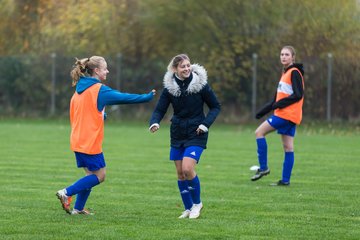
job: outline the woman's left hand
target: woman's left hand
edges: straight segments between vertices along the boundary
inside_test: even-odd
[[[197,131],[197,135],[203,134],[205,132],[199,128],[197,128],[196,133]]]
[[[200,124],[196,131],[197,133],[197,135],[203,134],[209,131],[208,130],[208,129],[205,125],[201,124]]]

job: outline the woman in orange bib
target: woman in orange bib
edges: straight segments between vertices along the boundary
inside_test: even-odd
[[[86,176],[66,188],[59,190],[56,194],[64,210],[70,214],[91,214],[84,207],[93,187],[99,184],[105,180],[106,166],[102,150],[102,145],[104,133],[105,106],[119,104],[141,103],[151,101],[155,93],[155,89],[146,94],[136,94],[122,93],[103,84],[108,73],[107,64],[104,58],[99,56],[91,56],[93,57],[77,60],[71,74],[72,80],[76,90],[71,99],[70,106],[70,115],[71,131],[70,142],[71,150],[74,151],[78,168],[84,168]],[[76,201],[73,209],[70,207],[73,195],[76,195]]]
[[[284,158],[282,175],[282,179],[271,185],[274,186],[290,186],[290,179],[294,162],[294,138],[296,130],[296,125],[299,125],[302,119],[302,110],[304,95],[304,81],[303,77],[304,73],[302,64],[295,63],[295,49],[291,46],[285,46],[281,49],[280,58],[281,63],[283,66],[283,72],[277,87],[277,91],[273,100],[263,106],[256,114],[256,118],[259,119],[274,109],[273,115],[263,122],[255,131],[257,146],[258,159],[260,167],[251,179],[253,182],[271,173],[267,163],[267,143],[265,137],[267,134],[276,130],[281,135],[284,151]]]

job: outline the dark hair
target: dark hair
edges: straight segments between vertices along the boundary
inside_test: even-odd
[[[176,69],[179,64],[184,60],[188,60],[190,63],[190,59],[187,54],[179,54],[172,58],[172,59],[169,64],[167,68],[169,72],[170,71],[173,71],[174,67]]]
[[[75,57],[76,61],[70,73],[72,80],[72,86],[75,86],[79,80],[81,76],[92,76],[95,68],[99,68],[102,62],[106,62],[104,58],[100,56],[93,56],[89,58],[78,59],[76,58]]]

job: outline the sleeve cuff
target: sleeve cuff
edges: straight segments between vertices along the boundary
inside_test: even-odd
[[[153,123],[155,124],[152,124],[149,128],[150,131],[152,127],[157,126],[155,127],[160,128],[160,125],[157,123]]]
[[[200,127],[199,128],[204,132],[208,132],[208,128],[204,125],[202,124],[198,126]]]

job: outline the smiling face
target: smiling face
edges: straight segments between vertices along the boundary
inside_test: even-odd
[[[101,81],[105,81],[106,79],[106,77],[109,72],[107,68],[107,64],[106,61],[101,61],[101,62],[98,67],[94,69],[94,75],[96,76],[93,76],[97,78]]]
[[[185,59],[184,60],[180,62],[177,66],[175,70],[175,72],[177,75],[181,80],[185,79],[189,77],[191,73],[191,65],[189,60]]]
[[[280,59],[281,63],[282,64],[284,68],[286,68],[294,63],[295,59],[295,57],[291,50],[288,48],[283,48],[281,51],[280,55]]]

